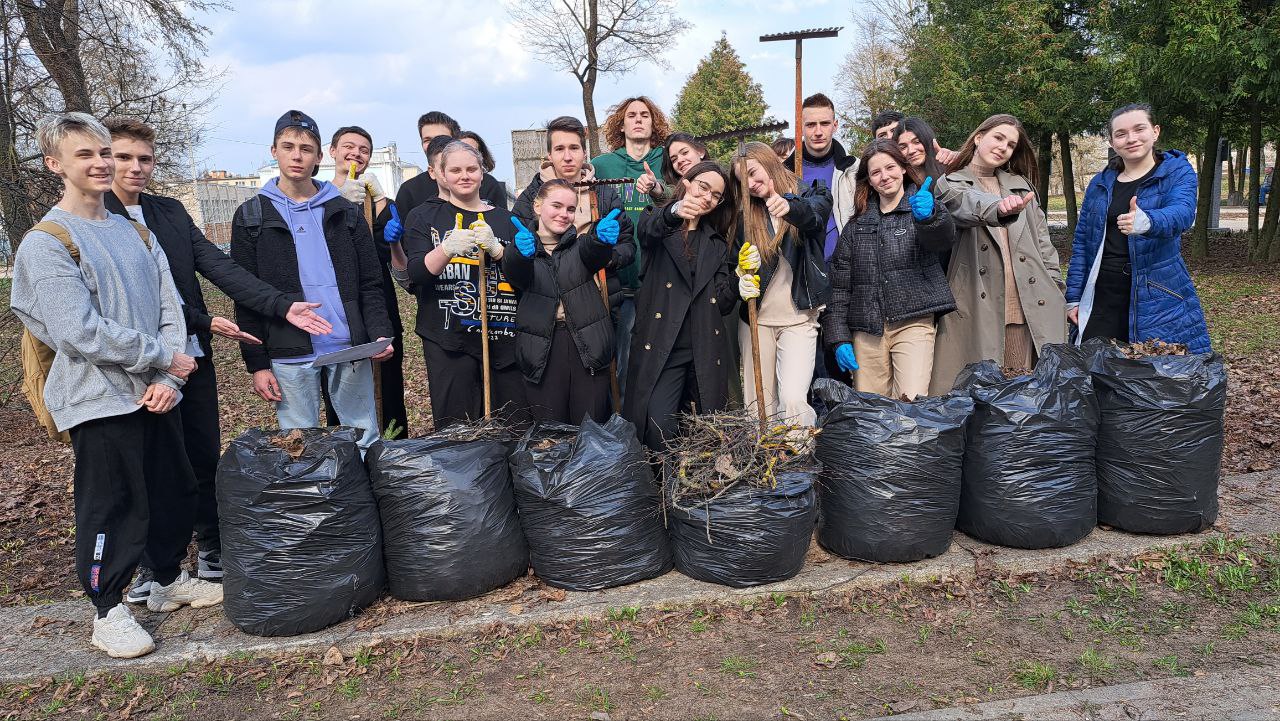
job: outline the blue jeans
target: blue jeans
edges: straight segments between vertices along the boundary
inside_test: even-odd
[[[627,370],[632,332],[635,324],[636,312],[634,295],[627,295],[617,308],[615,332],[615,351],[620,393],[625,399]]]
[[[272,370],[280,387],[282,399],[276,406],[277,421],[282,429],[320,427],[321,399],[321,382],[325,382],[334,409],[342,425],[361,429],[363,434],[359,442],[362,454],[379,438],[380,432],[377,418],[372,367],[372,361],[364,360],[353,363],[340,363],[316,368],[312,363],[272,363]]]

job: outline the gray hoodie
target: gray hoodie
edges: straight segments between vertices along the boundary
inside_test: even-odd
[[[128,219],[111,213],[106,220],[87,220],[56,207],[43,218],[67,229],[80,253],[80,264],[74,261],[58,239],[42,231],[27,234],[15,256],[11,308],[33,335],[56,352],[44,392],[44,400],[59,430],[66,430],[86,421],[135,412],[149,384],[161,383],[177,389],[183,382],[164,372],[171,364],[174,353],[185,350],[187,333],[179,299],[161,243],[154,241],[149,252]]]

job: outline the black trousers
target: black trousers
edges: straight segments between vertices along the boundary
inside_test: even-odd
[[[482,359],[465,352],[450,351],[423,337],[423,349],[427,372],[433,420],[436,429],[440,430],[454,423],[478,419],[484,417]],[[504,368],[491,367],[491,403],[494,413],[516,425],[528,423],[529,413],[524,380],[517,366],[513,364]]]
[[[1122,343],[1129,343],[1130,300],[1132,289],[1132,276],[1129,264],[1116,264],[1110,267],[1104,260],[1095,283],[1095,297],[1087,325],[1084,329],[1082,340],[1098,337],[1117,340]]]
[[[183,398],[176,409],[180,416],[186,452],[196,482],[196,504],[194,529],[198,547],[202,550],[220,550],[220,541],[215,483],[216,473],[221,451],[219,415],[215,367],[211,355],[197,358],[197,368],[189,377],[182,390]],[[150,568],[149,559],[144,559],[144,565]]]
[[[679,431],[679,413],[689,410],[693,401],[698,397],[693,348],[677,346],[671,353],[652,390],[648,407],[648,416],[644,433],[644,442],[651,451],[662,451],[667,443],[675,439]]]
[[[584,367],[568,328],[562,322],[556,324],[546,364],[539,384],[525,383],[530,413],[535,420],[579,425],[587,415],[600,424],[606,422],[611,412],[611,394],[608,369],[593,373]]]
[[[77,575],[88,598],[102,612],[120,603],[144,552],[149,559],[157,581],[166,586],[177,577],[192,533],[195,508],[196,483],[186,456],[180,413],[155,414],[142,409],[128,414],[87,421],[72,428],[70,434],[75,461],[74,488]]]

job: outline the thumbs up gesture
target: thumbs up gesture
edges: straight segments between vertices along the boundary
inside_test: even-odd
[[[782,196],[771,190],[770,194],[765,199],[765,204],[767,212],[774,218],[781,221],[790,211],[790,203]]]
[[[1126,235],[1143,234],[1151,229],[1151,219],[1138,205],[1136,194],[1130,201],[1130,212],[1118,215],[1116,220],[1119,230]]]
[[[602,242],[608,245],[614,245],[617,243],[620,231],[620,225],[617,219],[621,211],[615,207],[606,217],[599,220],[596,225],[595,230],[596,237]]]
[[[648,194],[659,184],[656,175],[652,170],[646,161],[643,165],[645,172],[635,181],[635,189],[637,193],[644,194]]]
[[[495,260],[500,260],[503,254],[504,246],[497,239],[491,227],[484,219],[483,213],[479,213],[477,220],[469,225],[469,229],[475,232],[475,243]]]
[[[440,247],[450,259],[461,256],[474,257],[478,248],[475,231],[469,228],[463,228],[462,214],[458,212],[454,228],[446,232],[441,242]]]
[[[997,208],[999,216],[1006,216],[1015,215],[1019,213],[1029,205],[1035,198],[1034,192],[1029,192],[1022,196],[1011,195],[1004,198],[1000,201]]]
[[[523,224],[518,217],[512,215],[512,222],[517,230],[514,240],[516,246],[521,255],[527,258],[532,258],[536,251],[536,239],[534,233]]]
[[[913,216],[916,221],[925,221],[933,215],[935,204],[935,200],[930,189],[932,184],[932,177],[926,177],[924,182],[916,193],[911,196],[908,201],[912,211]]]

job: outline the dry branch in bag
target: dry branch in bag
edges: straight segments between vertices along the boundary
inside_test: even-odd
[[[710,414],[688,414],[681,418],[681,435],[656,457],[662,465],[667,497],[674,506],[682,508],[682,503],[698,505],[712,500],[740,482],[760,488],[775,488],[779,473],[795,468],[812,467],[813,440],[819,431],[811,427],[777,424],[770,425],[762,435],[757,415],[744,409]]]

